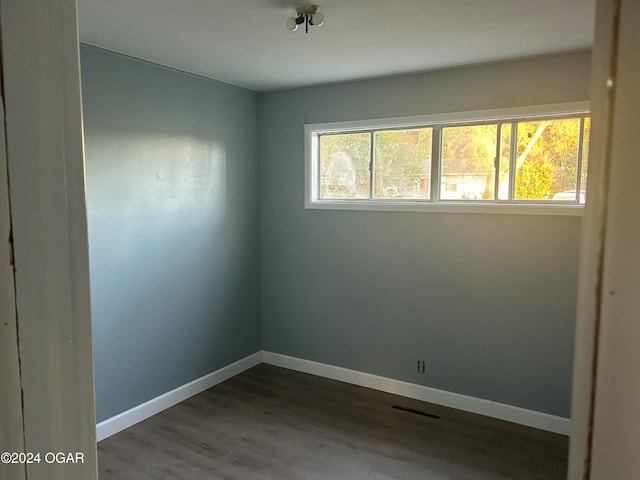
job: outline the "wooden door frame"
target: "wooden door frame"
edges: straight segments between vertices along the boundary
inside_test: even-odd
[[[5,120],[2,124],[0,166],[0,291],[2,313],[0,379],[2,383],[0,405],[3,422],[1,451],[31,452],[42,455],[40,462],[23,465],[0,465],[0,477],[14,479],[96,480],[97,474],[87,224],[86,218],[82,119],[77,22],[75,0],[0,0],[0,26],[2,65],[2,106]],[[44,456],[47,452],[82,453],[82,463],[47,462]]]
[[[600,221],[598,230],[599,258],[596,278],[589,275],[581,276],[581,286],[586,291],[591,277],[592,302],[586,294],[581,297],[583,318],[578,317],[579,325],[593,324],[591,359],[588,372],[591,378],[590,387],[588,409],[579,410],[582,390],[574,388],[574,413],[583,413],[576,426],[576,431],[586,425],[586,435],[572,437],[572,479],[597,480],[603,479],[636,480],[640,469],[640,457],[638,448],[640,415],[636,406],[640,403],[640,383],[636,368],[640,361],[640,326],[638,322],[640,278],[640,252],[637,247],[640,228],[638,217],[640,198],[637,194],[637,182],[640,177],[640,164],[638,160],[637,135],[640,125],[638,114],[640,102],[636,87],[640,82],[640,4],[635,0],[599,0],[594,56],[593,97],[607,109],[600,114],[599,136],[605,141],[597,155],[596,178],[597,207]],[[583,240],[587,243],[597,234],[585,228]],[[576,373],[587,367],[576,357]],[[587,308],[590,303],[593,307],[591,315]]]
[[[0,431],[0,451],[19,452],[24,450],[24,440],[18,345],[17,322],[15,303],[15,293],[9,198],[9,187],[7,173],[8,167],[6,153],[5,130],[0,127],[0,240],[0,299],[0,386],[0,414],[2,418],[2,427]],[[0,478],[8,478],[18,480],[25,480],[25,466],[16,466],[0,462]],[[3,93],[0,90],[0,126],[5,124]]]
[[[583,223],[579,278],[572,409],[572,426],[568,476],[569,480],[636,479],[640,464],[637,447],[639,438],[637,404],[640,394],[636,365],[639,359],[636,343],[640,335],[637,314],[640,304],[637,294],[640,276],[636,267],[640,262],[637,249],[629,247],[637,244],[638,227],[637,212],[640,205],[634,184],[639,176],[637,145],[639,99],[637,93],[640,70],[638,55],[640,48],[640,7],[636,0],[597,0],[595,38],[592,57],[591,94],[592,116],[588,197]]]

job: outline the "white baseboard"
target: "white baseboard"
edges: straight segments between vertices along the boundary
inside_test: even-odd
[[[571,420],[566,418],[543,413],[492,401],[450,392],[335,366],[270,352],[262,351],[262,362],[268,364],[315,375],[423,401],[495,418],[569,436]]]
[[[98,442],[150,417],[197,394],[238,374],[261,363],[263,353],[259,351],[240,360],[226,366],[148,401],[131,409],[99,423],[96,428]]]
[[[273,365],[340,381],[406,397],[512,422],[564,435],[569,435],[571,423],[569,419],[487,400],[455,393],[353,370],[266,351],[260,351],[159,396],[131,409],[99,423],[96,428],[98,442],[142,421],[170,407],[243,372],[261,363]]]

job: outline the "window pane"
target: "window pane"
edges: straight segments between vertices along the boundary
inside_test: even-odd
[[[432,128],[423,129],[397,130],[375,132],[374,192],[375,198],[390,199],[430,199],[430,193],[431,153],[432,141]]]
[[[497,124],[487,125],[448,127],[442,129],[442,151],[441,186],[440,199],[469,200],[493,200],[494,196]]]
[[[560,119],[518,123],[517,139],[515,195],[515,200],[539,200],[576,201],[577,165],[580,119]]]
[[[504,123],[501,125],[500,154],[499,180],[498,199],[503,200],[508,200],[510,188],[509,180],[510,162],[512,127],[512,123]]]
[[[371,133],[362,133],[325,135],[320,136],[320,199],[337,199],[341,198],[356,199],[370,199],[370,173],[369,168],[371,152]]]
[[[586,195],[588,172],[588,160],[590,140],[590,135],[591,117],[585,117],[584,125],[583,144],[583,156],[581,173],[580,188],[581,190],[579,199],[580,203],[585,203],[586,199]]]

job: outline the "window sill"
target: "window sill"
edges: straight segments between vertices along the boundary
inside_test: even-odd
[[[305,209],[334,210],[388,211],[438,213],[493,214],[524,215],[577,216],[582,216],[584,212],[584,205],[567,204],[559,205],[555,204],[523,203],[516,204],[507,202],[501,203],[443,202],[383,201],[353,201],[323,200],[321,201],[308,201],[305,205]]]

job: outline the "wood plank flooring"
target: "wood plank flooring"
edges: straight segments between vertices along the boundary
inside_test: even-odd
[[[567,437],[318,377],[262,364],[99,443],[99,480],[445,480],[562,480],[566,478],[568,443]],[[442,417],[437,419],[391,408],[396,405],[419,410]]]

